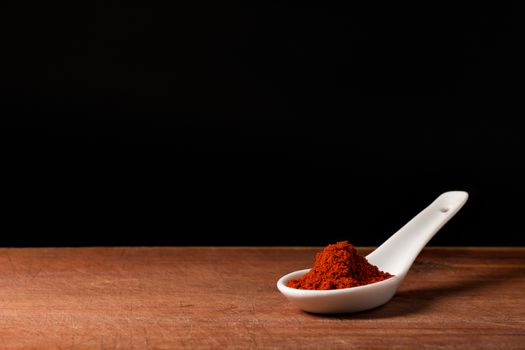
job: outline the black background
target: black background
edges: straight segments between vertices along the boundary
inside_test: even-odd
[[[516,33],[517,15],[511,5],[380,4],[344,5],[301,2],[227,3],[183,5],[104,1],[81,4],[4,7],[0,16],[2,47],[0,89],[3,190],[1,246],[82,245],[322,245],[345,239],[356,245],[378,245],[445,190],[467,190],[471,197],[462,211],[430,242],[435,245],[525,245],[521,223],[524,197],[523,132],[518,119],[522,115],[518,71],[520,39]]]

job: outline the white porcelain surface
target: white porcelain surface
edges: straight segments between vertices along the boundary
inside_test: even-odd
[[[280,278],[277,283],[277,288],[290,301],[303,310],[314,313],[346,313],[362,311],[377,307],[386,303],[392,298],[404,279],[409,269],[419,253],[432,237],[458,212],[468,199],[468,193],[461,191],[450,191],[442,194],[431,204],[416,216],[374,251],[367,256],[368,261],[384,271],[396,276],[383,281],[363,286],[334,290],[303,290],[287,287],[287,282],[291,279],[296,279],[308,272],[309,269],[293,272]]]

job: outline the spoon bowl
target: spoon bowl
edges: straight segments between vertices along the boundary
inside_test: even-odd
[[[391,299],[404,279],[404,276],[397,275],[382,281],[366,285],[356,287],[330,290],[306,290],[287,287],[288,281],[299,278],[308,272],[311,269],[306,269],[287,274],[278,280],[277,285],[279,291],[285,295],[287,299],[304,311],[315,313],[331,314],[357,312],[371,309],[384,304]]]
[[[304,311],[323,314],[330,313],[347,313],[363,311],[383,305],[391,299],[402,283],[411,266],[419,253],[428,242],[441,228],[447,222],[460,210],[468,198],[468,193],[461,191],[450,191],[442,194],[431,204],[416,216],[380,246],[366,257],[369,262],[375,265],[381,270],[392,274],[395,276],[382,281],[366,285],[348,288],[331,290],[306,290],[287,287],[288,282],[293,279],[297,279],[307,273],[310,269],[299,270],[288,274],[280,278],[277,283],[277,288],[288,300]]]

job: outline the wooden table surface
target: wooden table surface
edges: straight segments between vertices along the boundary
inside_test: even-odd
[[[419,349],[431,348],[442,349],[525,349],[525,248],[428,248],[421,253],[395,297],[384,306],[367,312],[336,316],[321,316],[302,312],[289,303],[276,289],[276,281],[283,274],[310,266],[317,248],[0,248],[0,349],[169,349],[224,348],[237,349],[255,348],[334,349],[369,348]]]

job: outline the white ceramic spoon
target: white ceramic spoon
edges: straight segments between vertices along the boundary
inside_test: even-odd
[[[296,279],[307,273],[309,269],[293,272],[284,276],[278,280],[277,287],[286,297],[290,301],[303,310],[314,313],[346,313],[362,311],[377,307],[386,303],[391,299],[402,282],[415,259],[426,244],[461,208],[468,199],[468,193],[461,191],[450,191],[442,194],[431,204],[416,216],[374,251],[366,257],[369,262],[377,266],[380,270],[391,273],[396,276],[383,281],[367,285],[349,288],[333,290],[304,290],[287,287],[287,282],[292,279]]]

